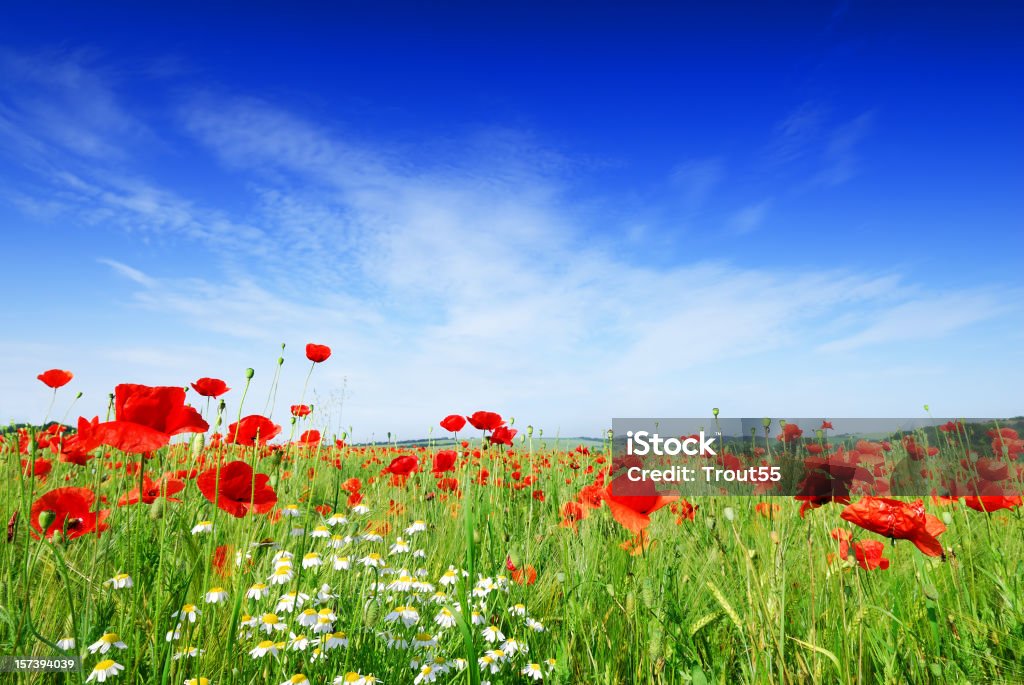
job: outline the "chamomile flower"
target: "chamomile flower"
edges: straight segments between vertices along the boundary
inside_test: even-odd
[[[420,648],[426,648],[435,647],[437,644],[437,638],[429,633],[421,632],[414,637],[412,641],[413,647]]]
[[[205,651],[192,646],[187,646],[176,651],[172,656],[172,660],[178,660],[184,658],[195,658]]]
[[[386,590],[394,592],[407,592],[413,585],[416,582],[414,577],[410,575],[408,569],[402,569],[399,574],[399,577],[386,586]]]
[[[545,628],[542,622],[531,617],[528,617],[525,622],[526,627],[531,630],[535,632],[544,632]]]
[[[505,639],[505,636],[496,625],[490,625],[481,632],[485,640],[490,643],[494,643]]]
[[[483,625],[486,621],[481,612],[477,611],[471,611],[471,621],[472,625]]]
[[[536,681],[544,679],[540,663],[529,663],[521,670],[521,674],[529,677]]]
[[[400,621],[408,628],[418,623],[420,616],[415,607],[411,606],[397,606],[390,613],[385,616],[385,621],[391,622]]]
[[[243,614],[240,619],[240,625],[244,627],[255,628],[258,622],[257,618],[248,614]]]
[[[449,600],[448,596],[445,592],[441,591],[436,591],[430,596],[429,601],[432,603],[441,605],[446,604]]]
[[[432,665],[423,665],[413,680],[413,685],[420,685],[423,683],[436,683],[437,675]]]
[[[490,671],[490,673],[495,674],[500,670],[500,663],[498,662],[492,657],[487,654],[484,654],[478,658],[478,663],[482,671]]]
[[[323,562],[321,556],[318,552],[309,552],[304,555],[302,561],[302,567],[305,569],[313,568],[321,566]]]
[[[282,595],[279,599],[274,612],[286,612],[290,613],[310,599],[309,595],[299,592],[291,591]]]
[[[363,541],[370,542],[380,542],[384,540],[383,536],[377,533],[373,532],[365,533],[361,536]]]
[[[194,535],[212,532],[213,526],[211,521],[200,521],[191,529],[191,533]]]
[[[285,630],[287,626],[279,618],[275,613],[266,613],[261,616],[259,623],[259,629],[269,634],[275,631]]]
[[[195,623],[202,612],[193,604],[185,604],[179,611],[171,614],[183,622],[183,621],[187,620],[191,623]]]
[[[97,681],[102,683],[108,679],[113,678],[121,671],[124,670],[124,666],[110,659],[105,659],[96,664],[85,682]]]
[[[294,504],[288,504],[281,508],[280,512],[282,516],[289,517],[297,517],[301,516],[301,511],[298,505]]]
[[[450,628],[454,627],[456,623],[456,619],[452,612],[447,608],[442,608],[434,618],[434,622],[439,626],[443,628]]]
[[[290,537],[302,537],[305,533],[305,529],[301,527],[293,527],[289,532]]]
[[[181,637],[181,623],[178,623],[174,629],[170,631],[166,634],[166,642],[178,641]]]
[[[310,534],[310,538],[328,538],[331,536],[330,529],[325,525],[317,525]]]
[[[333,633],[328,634],[324,637],[322,642],[324,650],[329,650],[341,647],[347,647],[349,642],[347,635],[344,631],[338,631]]]
[[[371,553],[360,559],[358,562],[367,567],[380,567],[385,566],[381,555],[377,553]]]
[[[345,674],[337,676],[333,681],[333,685],[368,685],[365,677],[355,672],[349,672]]]
[[[413,551],[412,556],[415,558],[425,558],[426,554],[425,550],[421,549],[417,549]]]
[[[110,632],[104,634],[94,643],[88,647],[89,652],[94,654],[98,652],[105,655],[113,646],[122,650],[127,649],[127,645],[123,642],[117,633]]]
[[[348,523],[347,518],[342,514],[338,512],[334,512],[327,520],[327,524],[331,526],[340,525],[344,525]]]
[[[315,604],[322,604],[337,597],[337,595],[331,593],[329,584],[323,583],[317,593],[317,595],[314,601]]]
[[[457,657],[452,659],[451,664],[459,671],[463,670],[468,666],[468,662],[465,658]]]
[[[216,604],[228,600],[228,593],[223,587],[213,587],[205,594],[205,600],[207,603]]]
[[[544,664],[546,668],[548,674],[554,671],[557,665],[557,662],[555,658],[549,658],[545,660]]]
[[[328,543],[327,544],[329,548],[334,549],[340,549],[351,543],[349,542],[351,541],[347,539],[346,536],[336,535],[332,535]]]
[[[498,586],[492,578],[488,577],[479,579],[472,592],[474,597],[485,597],[493,591],[498,589]]]
[[[530,651],[527,644],[518,640],[514,637],[511,637],[504,642],[501,646],[501,650],[505,652],[510,656],[520,653],[526,654]]]
[[[509,607],[508,612],[516,616],[525,616],[526,612],[526,608],[524,604],[519,603]]]
[[[183,681],[183,685],[210,685],[209,679],[205,677],[193,677],[195,678],[190,678]]]
[[[492,649],[485,652],[486,655],[489,656],[497,662],[502,662],[507,660],[508,656],[503,650],[499,649]]]
[[[405,533],[411,536],[419,532],[427,531],[427,523],[423,520],[414,520],[412,524],[405,529]]]
[[[359,515],[367,515],[370,511],[369,507],[363,504],[358,504],[351,509],[352,513]]]
[[[290,564],[286,565],[282,564],[276,567],[275,570],[268,579],[272,585],[284,585],[290,583],[294,576],[293,570]]]
[[[394,544],[390,548],[389,552],[392,554],[406,553],[410,551],[411,547],[409,543],[402,538],[397,538]]]
[[[439,581],[441,585],[446,587],[454,585],[458,582],[458,572],[453,566],[449,566],[448,570],[443,573]]]
[[[313,626],[313,633],[320,634],[329,633],[333,631],[333,620],[332,620],[326,616],[317,616],[316,622]]]
[[[279,653],[278,645],[274,641],[268,640],[264,640],[249,652],[253,659],[257,659],[269,654],[276,657]]]
[[[304,635],[297,635],[294,633],[290,633],[290,637],[288,643],[288,649],[295,651],[304,651],[311,641]]]
[[[259,600],[270,592],[268,586],[262,583],[255,583],[247,590],[246,597],[249,599]]]
[[[307,608],[301,612],[296,619],[299,625],[305,627],[309,627],[316,624],[318,615],[316,610],[312,608]]]
[[[333,566],[334,570],[347,570],[351,569],[351,559],[349,556],[345,556],[333,555]]]
[[[133,581],[130,575],[125,573],[118,573],[108,580],[103,582],[104,586],[112,587],[115,589],[124,589],[133,587]]]
[[[285,681],[284,681],[279,685],[305,685],[310,682],[304,674],[295,674]]]
[[[57,646],[61,649],[67,651],[75,649],[76,645],[76,640],[72,637],[65,637],[60,639],[56,641]]]

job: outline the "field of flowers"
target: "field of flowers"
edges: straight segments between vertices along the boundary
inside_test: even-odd
[[[250,372],[230,389],[219,379],[200,378],[190,388],[119,385],[106,416],[9,431],[3,446],[0,508],[8,525],[0,553],[0,655],[82,657],[80,672],[4,674],[10,682],[244,684],[609,683],[1024,683],[1024,531],[1019,496],[990,495],[912,500],[857,495],[811,498],[622,496],[613,492],[614,460],[610,444],[558,444],[493,412],[438,413],[446,439],[418,446],[346,444],[347,435],[321,435],[322,417],[299,396],[286,420],[250,412],[246,400]],[[879,450],[914,450],[914,444],[863,444],[854,451],[835,450],[790,428],[793,449],[857,465]],[[993,450],[1006,458],[1005,479],[1019,479],[1024,442],[1010,427],[992,431]],[[54,369],[38,375],[65,402],[72,373]],[[311,344],[306,349],[310,375],[331,357],[329,347]],[[934,450],[959,449],[954,439]]]

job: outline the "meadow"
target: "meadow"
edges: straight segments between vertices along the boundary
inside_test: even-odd
[[[8,529],[0,550],[0,655],[81,656],[80,672],[4,674],[10,683],[322,684],[519,683],[1024,683],[1024,530],[1019,497],[988,495],[949,498],[891,499],[861,495],[796,499],[791,496],[619,497],[611,490],[615,461],[611,442],[578,445],[552,441],[491,411],[440,407],[437,445],[346,444],[347,434],[322,435],[319,411],[299,398],[282,419],[250,412],[246,377],[230,392],[222,381],[207,378],[183,387],[118,385],[107,416],[12,431],[4,442],[0,505]],[[1024,446],[1016,432],[1006,427],[992,437],[1018,480],[1017,458]],[[52,369],[39,377],[58,397],[72,374]],[[307,347],[311,375],[331,357],[329,347]],[[808,432],[787,447],[799,453],[823,442]],[[851,462],[868,458],[873,446],[840,454],[826,443],[823,448]],[[953,439],[935,450],[959,450]]]

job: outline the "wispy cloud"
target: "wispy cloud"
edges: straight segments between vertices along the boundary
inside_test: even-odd
[[[750,379],[745,365],[780,355],[795,362],[812,355],[839,356],[874,345],[897,345],[946,336],[998,315],[997,301],[988,293],[950,291],[943,301],[959,303],[953,313],[885,264],[869,270],[824,266],[793,271],[768,261],[761,268],[743,267],[719,254],[656,267],[644,263],[612,240],[596,238],[591,226],[602,219],[567,198],[572,183],[565,158],[504,129],[485,131],[429,157],[297,114],[271,102],[207,92],[179,102],[179,131],[204,151],[189,161],[209,176],[223,176],[244,195],[229,202],[197,198],[124,160],[120,134],[78,150],[70,164],[58,130],[37,129],[26,142],[36,182],[49,185],[79,221],[135,234],[181,238],[205,256],[203,269],[176,257],[156,276],[123,254],[91,255],[131,284],[128,306],[159,314],[167,327],[183,329],[204,342],[195,372],[208,373],[214,364],[233,368],[276,354],[276,343],[329,342],[336,356],[317,373],[321,388],[349,383],[348,419],[367,430],[420,434],[444,413],[490,407],[577,432],[596,432],[615,414],[694,412],[695,392],[734,394]],[[781,123],[772,157],[779,164],[817,158],[822,183],[842,183],[856,170],[854,149],[871,124],[869,115],[835,126],[815,107],[806,107]],[[671,180],[679,206],[697,212],[724,185],[725,161],[712,157],[679,165]],[[176,354],[161,332],[155,331],[120,357],[126,372],[146,373],[163,362],[172,373],[187,373],[190,354]],[[729,230],[747,234],[762,225],[773,203],[765,198],[727,212]],[[23,97],[7,91],[9,112],[25,112],[53,101],[43,88]],[[146,126],[123,114],[123,136],[145,135]],[[95,85],[98,101],[117,103],[116,90]],[[298,395],[300,382],[286,379],[281,393]],[[93,122],[120,112],[113,103]],[[123,161],[112,171],[107,158],[119,155]],[[0,412],[22,411],[5,400]],[[110,359],[93,351],[90,364]]]

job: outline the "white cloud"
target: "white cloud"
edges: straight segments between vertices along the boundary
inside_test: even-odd
[[[183,238],[204,251],[219,268],[197,271],[182,254],[170,254],[157,279],[121,255],[93,256],[135,285],[127,306],[161,321],[150,330],[134,326],[129,340],[110,347],[69,341],[67,361],[92,398],[102,398],[118,380],[181,384],[201,375],[220,375],[234,387],[246,365],[258,368],[249,411],[263,407],[281,341],[289,343],[278,407],[298,401],[306,366],[299,350],[308,341],[328,343],[336,354],[314,373],[314,387],[325,396],[347,383],[349,398],[337,425],[353,423],[360,435],[390,431],[417,438],[446,413],[491,408],[553,431],[596,434],[614,415],[677,414],[706,410],[711,404],[813,411],[806,398],[820,392],[820,372],[798,368],[812,358],[857,385],[855,351],[952,335],[1002,312],[996,297],[983,291],[949,292],[942,301],[883,267],[867,273],[826,266],[794,272],[767,259],[759,269],[695,257],[670,267],[652,267],[634,242],[628,251],[590,229],[598,219],[565,200],[565,160],[505,131],[480,133],[468,155],[422,157],[302,118],[260,100],[222,98],[209,93],[182,106],[183,128],[218,159],[251,203],[246,211],[192,199],[141,174],[113,173],[99,161],[43,174],[77,215],[94,224]],[[31,354],[32,340],[19,339],[16,366],[0,358],[0,377],[21,379],[4,388],[0,414],[27,419],[25,398],[40,395],[27,369],[56,365],[55,350]],[[681,165],[672,178],[681,207],[696,212],[725,177],[721,159]],[[820,114],[809,109],[784,125],[778,156],[785,161],[804,155],[809,140],[820,140]],[[730,228],[739,232],[756,230],[771,206],[766,200],[735,211]],[[853,129],[830,146],[839,161],[860,133]],[[894,388],[886,400],[916,408],[918,398]],[[767,360],[792,365],[780,382]],[[865,407],[870,393],[857,390]]]

